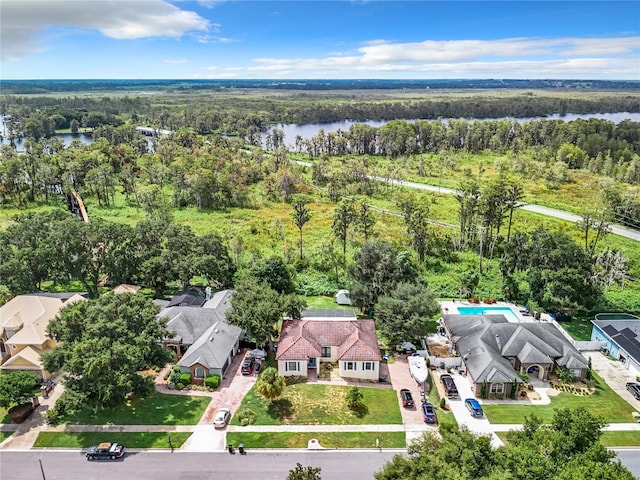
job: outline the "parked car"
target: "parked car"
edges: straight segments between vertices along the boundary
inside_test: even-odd
[[[97,445],[89,447],[86,452],[86,458],[89,460],[113,460],[124,457],[125,451],[125,447],[117,443],[105,442]]]
[[[633,395],[635,399],[640,400],[640,385],[639,383],[629,382],[630,383],[626,383],[626,389]]]
[[[482,417],[483,415],[483,411],[481,406],[477,400],[472,398],[467,398],[464,402],[471,415],[475,417]]]
[[[254,370],[255,360],[253,357],[246,357],[244,361],[243,362],[241,369],[241,373],[244,375],[250,375],[252,374]]]
[[[227,426],[231,416],[230,408],[221,408],[217,410],[217,411],[214,417],[213,424],[215,428],[223,428]]]
[[[453,379],[451,375],[447,374],[440,375],[440,378],[442,383],[447,397],[450,398],[459,398],[459,394],[457,388]]]
[[[423,402],[422,405],[423,419],[425,423],[436,423],[437,419],[436,412],[434,407],[431,403],[427,402]]]
[[[414,407],[414,401],[411,392],[407,389],[401,389],[399,393],[402,401],[402,405],[405,407]]]

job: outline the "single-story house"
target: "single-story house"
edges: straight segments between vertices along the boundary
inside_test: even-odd
[[[168,307],[159,312],[158,317],[167,319],[167,329],[172,333],[172,337],[165,339],[164,345],[175,350],[179,359],[177,364],[183,373],[190,373],[194,383],[202,383],[207,376],[217,375],[223,378],[239,348],[239,343],[244,331],[239,327],[227,323],[225,317],[226,312],[230,305],[231,291],[227,290],[215,294],[202,308],[196,308],[185,306]]]
[[[537,322],[510,322],[502,315],[456,315],[443,315],[443,325],[456,353],[460,355],[476,395],[491,398],[509,398],[514,384],[522,383],[518,373],[526,373],[533,379],[548,380],[550,373],[557,367],[567,368],[579,379],[584,379],[588,368],[588,362],[569,340],[553,324]]]
[[[633,315],[625,314],[597,314],[592,322],[593,324],[591,340],[605,342],[604,348],[607,350],[609,355],[619,360],[627,369],[635,371],[636,374],[640,374],[640,318]]]
[[[55,294],[38,293],[17,296],[0,307],[0,370],[5,371],[24,370],[33,372],[43,379],[48,379],[52,375],[43,368],[41,355],[50,351],[55,346],[56,342],[46,334],[49,323],[58,313],[62,307],[74,302],[87,300],[80,294],[74,293],[61,293]]]
[[[284,376],[306,376],[311,372],[319,373],[322,362],[337,363],[340,377],[375,381],[379,379],[381,354],[379,349],[373,320],[358,320],[352,310],[305,310],[301,319],[284,319],[282,327],[276,357],[279,373]]]

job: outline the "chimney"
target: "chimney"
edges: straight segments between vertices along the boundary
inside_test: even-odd
[[[495,336],[497,345],[499,350],[501,351],[502,349],[502,347],[499,334],[496,334]]]

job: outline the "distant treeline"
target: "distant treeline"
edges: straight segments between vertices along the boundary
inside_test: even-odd
[[[620,80],[593,80],[507,79],[452,79],[430,80],[391,80],[359,79],[335,80],[331,79],[319,80],[296,79],[290,80],[272,80],[268,79],[250,80],[163,80],[159,79],[141,80],[85,80],[81,79],[73,80],[4,80],[0,82],[0,88],[7,94],[34,94],[60,92],[115,91],[122,92],[139,90],[160,91],[216,90],[231,89],[318,90],[378,90],[401,89],[545,89],[640,90],[640,82]]]

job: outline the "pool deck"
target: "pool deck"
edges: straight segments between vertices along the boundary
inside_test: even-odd
[[[536,322],[535,318],[531,315],[527,313],[525,307],[506,302],[498,302],[489,304],[481,303],[473,303],[465,301],[449,300],[439,301],[440,306],[443,314],[458,314],[458,307],[492,308],[508,308],[513,312],[514,316],[518,318],[518,322]],[[513,321],[507,317],[506,317],[508,321]]]

